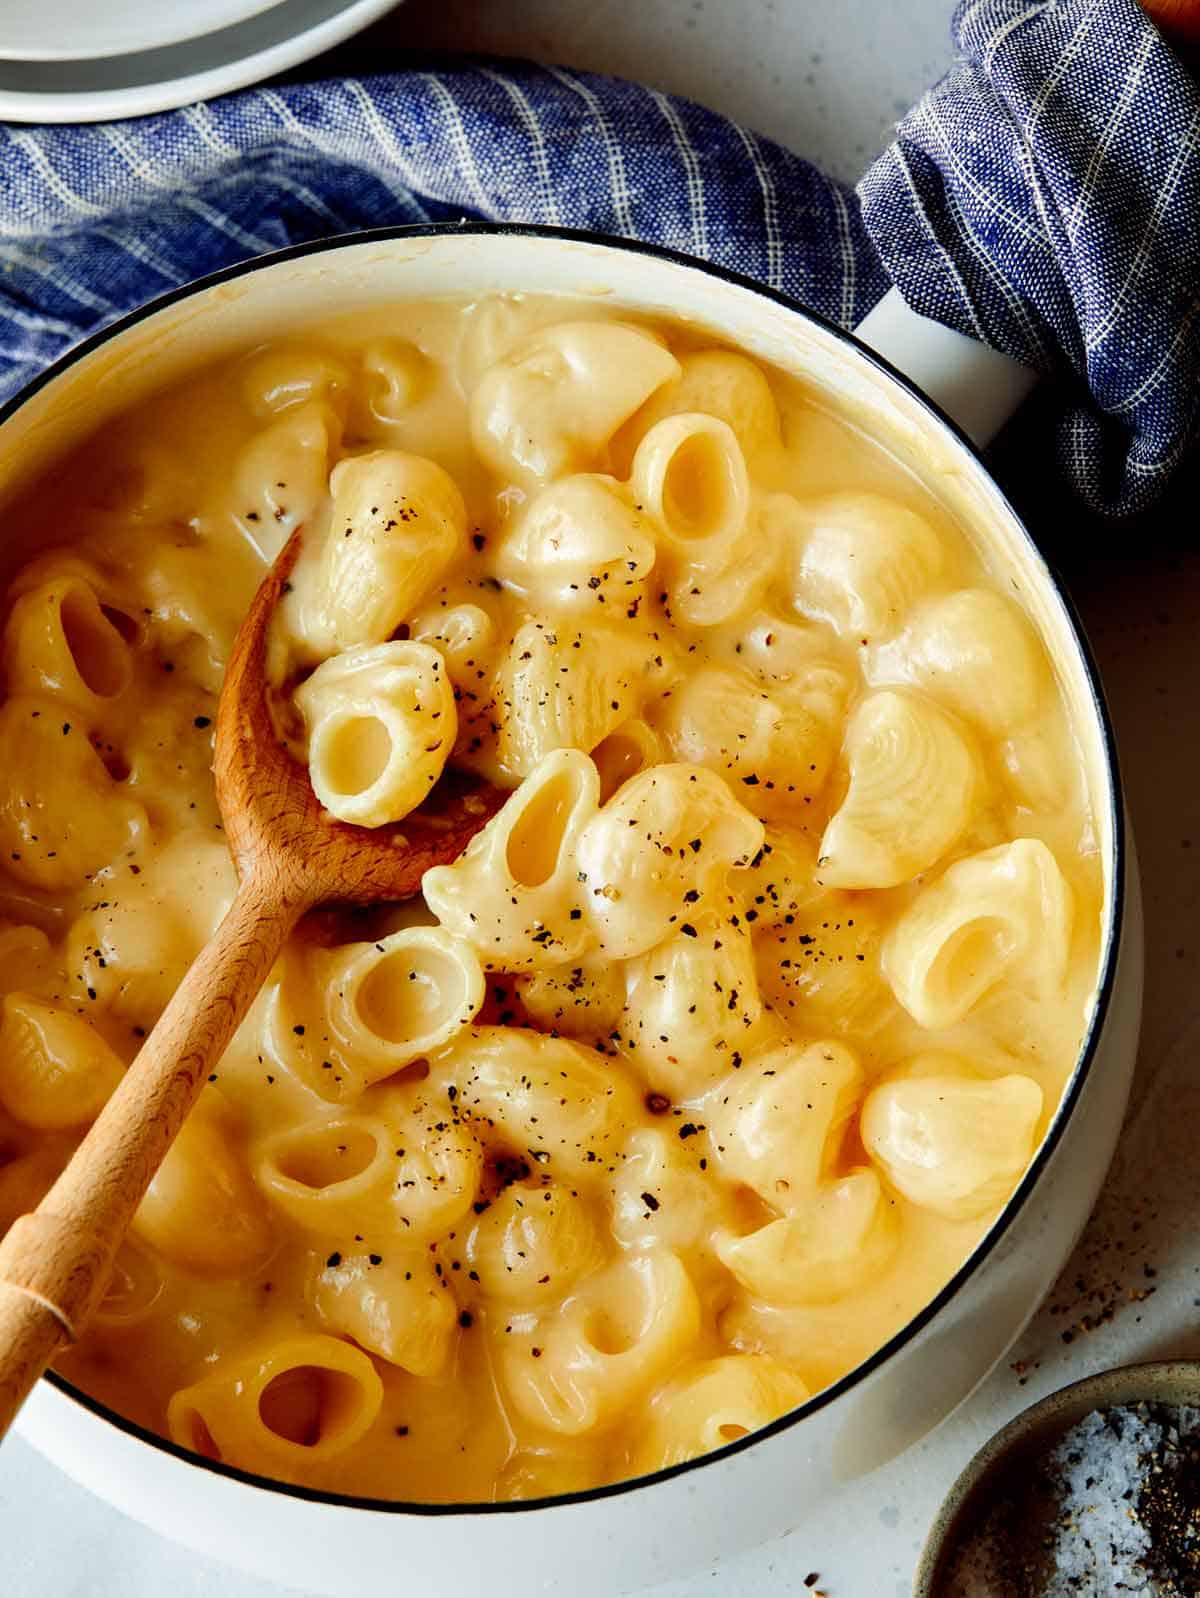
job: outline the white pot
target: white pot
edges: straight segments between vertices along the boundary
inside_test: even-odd
[[[635,245],[504,227],[385,232],[289,252],[228,272],[159,302],[82,346],[0,414],[0,478],[6,494],[109,415],[198,362],[286,330],[300,319],[432,296],[475,296],[500,290],[591,295],[692,321],[835,394],[840,406],[920,473],[1019,589],[1048,646],[1074,717],[1090,782],[1107,886],[1104,966],[1094,1025],[1042,1150],[986,1239],[927,1309],[860,1368],[775,1425],[699,1461],[636,1482],[551,1501],[458,1508],[374,1504],[269,1484],[191,1456],[109,1413],[54,1375],[40,1384],[20,1419],[22,1433],[78,1482],[168,1537],[305,1591],[341,1595],[404,1590],[491,1597],[563,1590],[578,1598],[601,1598],[681,1574],[798,1526],[826,1499],[931,1431],[976,1386],[1009,1347],[1065,1262],[1101,1185],[1115,1143],[1133,1065],[1141,1001],[1142,932],[1136,873],[1125,830],[1109,724],[1092,665],[1068,606],[1042,559],[971,447],[929,401],[856,342],[767,291],[706,266]],[[876,336],[950,390],[994,396],[990,414],[969,419],[976,438],[987,432],[1021,387],[993,367],[981,383],[978,348],[906,315],[892,303],[872,319]]]

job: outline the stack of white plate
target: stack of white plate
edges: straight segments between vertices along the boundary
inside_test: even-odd
[[[333,47],[391,8],[398,0],[0,0],[0,119],[28,122],[94,121],[148,114],[227,92],[267,78]]]

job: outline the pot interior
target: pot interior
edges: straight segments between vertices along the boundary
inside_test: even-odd
[[[19,497],[32,481],[108,420],[194,369],[318,319],[417,300],[482,298],[499,292],[580,296],[685,322],[792,375],[912,472],[952,516],[997,582],[1015,592],[1041,635],[1066,704],[1088,790],[1104,884],[1103,940],[1093,1004],[1115,956],[1119,803],[1105,715],[1090,665],[1065,601],[1045,563],[995,484],[969,448],[930,406],[845,336],[764,292],[695,263],[633,247],[562,235],[503,229],[455,230],[371,236],[287,254],[163,302],[56,368],[29,396],[0,416],[0,480],[4,502]],[[16,553],[0,549],[0,575],[8,575]]]

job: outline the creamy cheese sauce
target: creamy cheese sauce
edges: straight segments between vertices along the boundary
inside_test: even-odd
[[[295,936],[142,1208],[103,1313],[58,1368],[131,1420],[249,1470],[342,1492],[421,1501],[481,1501],[575,1490],[669,1464],[745,1434],[856,1367],[935,1296],[994,1220],[1054,1115],[1093,1004],[1101,938],[1102,872],[1081,760],[1052,666],[1003,573],[991,571],[924,486],[800,382],[732,357],[693,329],[549,298],[415,304],[326,322],[203,371],[109,424],[4,513],[8,600],[0,812],[0,1226],[37,1203],[230,901],[235,884],[210,781],[216,697],[234,634],[265,567],[297,525],[312,531],[280,624],[281,673],[338,656],[325,551],[342,532],[328,480],[337,461],[386,450],[433,461],[458,485],[465,516],[460,542],[389,634],[439,650],[455,690],[458,730],[450,761],[533,796],[547,751],[576,739],[600,767],[601,799],[578,858],[556,852],[572,797],[556,787],[525,829],[523,879],[572,882],[538,932],[504,932],[506,881],[466,864],[423,904],[314,915]],[[624,779],[688,766],[720,778],[701,836],[678,839],[680,895],[652,943],[629,954],[645,921],[615,830]],[[581,582],[555,577],[543,543],[519,546],[549,488],[585,474],[612,503],[613,526],[550,507],[580,544]],[[452,979],[469,997],[448,1036],[389,1071],[436,1012]],[[711,445],[646,441],[679,415],[722,420]],[[674,799],[654,824],[629,800],[642,861],[675,833]],[[714,534],[730,440],[745,466],[746,494]],[[563,342],[562,326],[634,330],[639,343]],[[372,953],[354,1017],[337,1031],[349,971]],[[438,923],[449,941],[435,949],[397,936]],[[620,572],[611,537],[651,553]],[[484,617],[474,645],[439,618]],[[574,690],[546,711],[559,672]]]

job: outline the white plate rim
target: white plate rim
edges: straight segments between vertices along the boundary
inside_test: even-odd
[[[173,109],[224,94],[270,78],[339,44],[397,6],[402,0],[344,0],[335,11],[293,32],[286,27],[274,43],[195,73],[183,73],[160,81],[77,91],[20,91],[0,88],[0,119],[21,123],[85,123],[142,116]],[[298,0],[283,0],[272,9],[285,24],[290,11],[294,23]],[[186,51],[187,42],[168,48]]]
[[[173,3],[152,10],[143,3],[137,6],[136,25],[143,36],[135,39],[128,33],[134,17],[122,19],[122,33],[116,35],[109,24],[108,7],[93,6],[83,8],[93,21],[84,18],[85,37],[82,45],[74,38],[69,45],[54,43],[52,35],[25,44],[5,34],[13,22],[0,16],[0,59],[11,63],[16,61],[47,63],[115,58],[137,50],[148,50],[183,43],[246,21],[276,6],[284,0],[204,0],[210,9],[215,5],[216,13],[203,18],[195,7],[188,7],[189,19],[184,21]],[[58,15],[46,19],[45,26],[62,28],[65,19]]]

